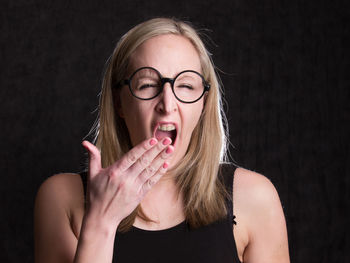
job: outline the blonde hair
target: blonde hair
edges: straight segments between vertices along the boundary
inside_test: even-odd
[[[218,179],[218,175],[220,163],[226,161],[227,131],[226,119],[222,109],[221,90],[210,55],[196,31],[187,23],[173,19],[165,18],[155,18],[142,23],[136,26],[129,31],[120,39],[106,65],[101,92],[98,118],[95,124],[95,142],[101,153],[103,167],[107,167],[123,156],[132,147],[129,135],[124,121],[116,112],[116,104],[118,100],[114,100],[112,88],[125,78],[129,59],[134,50],[147,40],[153,37],[166,34],[173,34],[182,36],[189,39],[198,52],[204,78],[210,83],[211,88],[207,95],[202,115],[193,132],[187,152],[179,164],[168,173],[176,176],[176,184],[184,199],[184,211],[187,222],[192,229],[209,224],[225,217],[227,213],[225,202],[225,197],[229,197],[222,182]],[[147,221],[153,221],[144,214],[140,205],[120,223],[118,231],[124,232],[130,229],[137,215]]]

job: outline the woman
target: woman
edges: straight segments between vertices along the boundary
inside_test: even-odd
[[[46,180],[38,191],[35,208],[35,246],[36,262],[165,262],[289,262],[287,235],[284,217],[278,195],[272,184],[263,176],[247,170],[223,163],[225,159],[226,136],[223,123],[219,85],[210,56],[195,30],[188,24],[170,19],[159,18],[147,21],[133,28],[119,41],[108,63],[103,82],[98,123],[96,129],[96,146],[86,141],[82,143],[89,154],[89,174],[58,174]]]

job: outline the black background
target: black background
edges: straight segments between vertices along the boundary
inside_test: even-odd
[[[156,16],[173,16],[190,21],[207,35],[206,42],[220,73],[225,88],[226,110],[229,119],[232,158],[241,166],[262,173],[271,179],[279,192],[286,216],[292,262],[349,262],[349,234],[346,229],[345,211],[349,206],[349,83],[349,6],[343,1],[287,1],[249,0],[167,1],[1,1],[1,86],[0,90],[1,144],[1,221],[0,262],[33,262],[33,207],[36,191],[45,178],[59,172],[79,171],[84,166],[85,154],[80,144],[94,122],[103,67],[119,37],[137,23]]]

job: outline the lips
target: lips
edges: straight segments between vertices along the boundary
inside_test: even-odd
[[[158,122],[155,126],[153,134],[155,138],[159,141],[166,137],[170,137],[172,140],[172,141],[171,145],[175,146],[176,142],[177,135],[178,131],[178,127],[176,123],[172,122],[166,122],[162,121],[164,122]]]

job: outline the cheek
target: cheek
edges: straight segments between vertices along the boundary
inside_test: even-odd
[[[120,110],[127,125],[133,122],[134,119],[138,116],[139,108],[137,101],[135,101],[133,97],[129,94],[129,90],[125,88],[121,91],[120,101],[121,99],[121,110]]]
[[[149,114],[146,113],[150,111],[133,100],[125,100],[124,107],[123,105],[124,118],[129,134],[131,141],[134,146],[149,137],[147,133],[147,128],[149,125]]]
[[[189,137],[191,136],[194,129],[198,123],[201,116],[203,107],[203,103],[201,102],[202,103],[196,106],[198,107],[194,108],[190,108],[186,111],[187,119],[187,123],[189,124],[187,127],[187,132],[186,132],[189,136]]]

